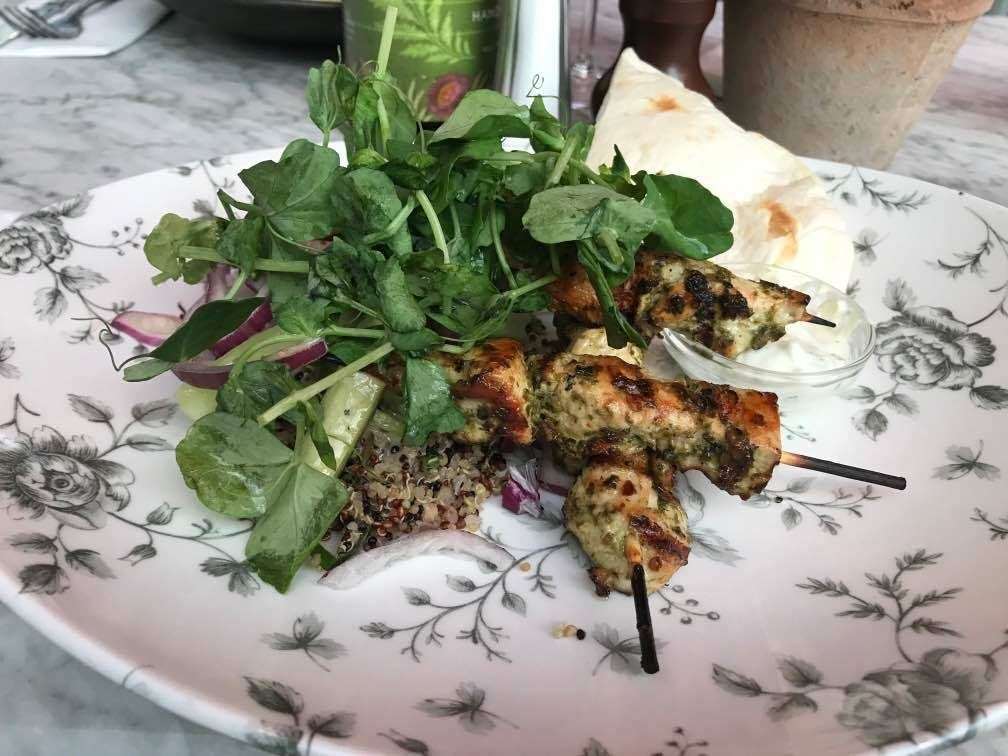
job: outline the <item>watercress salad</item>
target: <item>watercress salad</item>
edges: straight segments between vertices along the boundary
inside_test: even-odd
[[[609,345],[646,344],[616,305],[611,288],[629,277],[641,245],[703,260],[731,247],[732,213],[699,183],[684,177],[631,172],[617,148],[612,164],[593,171],[585,162],[594,128],[586,123],[565,127],[538,97],[527,107],[491,90],[469,91],[449,118],[433,132],[419,124],[386,68],[396,15],[390,7],[374,69],[360,73],[328,60],[308,73],[308,114],[321,133],[318,143],[301,138],[289,144],[278,161],[265,161],[239,172],[252,200],[246,203],[218,190],[225,217],[188,219],[166,214],[146,239],[145,256],[158,271],[154,283],[180,279],[197,284],[220,264],[235,269],[234,284],[226,296],[196,309],[164,343],[125,368],[126,381],[146,380],[195,359],[244,322],[265,300],[235,296],[248,281],[265,286],[274,325],[231,350],[227,382],[217,391],[215,411],[197,420],[176,450],[183,478],[208,508],[229,516],[257,520],[245,551],[250,565],[262,579],[284,592],[302,563],[312,552],[332,563],[319,542],[348,498],[338,473],[378,402],[381,383],[359,371],[392,359],[403,365],[398,414],[406,444],[422,445],[430,434],[453,432],[465,423],[441,369],[424,356],[436,350],[458,354],[498,333],[512,314],[546,309],[546,288],[568,264],[582,265],[601,302]],[[327,356],[309,381],[296,378],[282,362],[259,359],[286,346],[323,339]],[[338,131],[346,144],[347,164],[327,145]],[[530,151],[505,149],[503,138],[528,139]]]

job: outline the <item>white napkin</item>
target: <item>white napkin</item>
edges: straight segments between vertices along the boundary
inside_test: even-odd
[[[4,210],[0,209],[0,231],[8,226],[18,217],[22,214],[20,212]]]
[[[75,39],[54,39],[22,37],[0,47],[0,57],[97,57],[109,55],[126,47],[143,35],[169,11],[154,0],[117,0],[107,5],[98,5],[83,16],[83,33]],[[6,0],[0,0],[0,4],[11,4]]]

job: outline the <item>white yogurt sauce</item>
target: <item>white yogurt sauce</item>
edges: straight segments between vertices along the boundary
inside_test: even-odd
[[[832,298],[820,301],[813,307],[814,313],[838,324],[835,328],[801,322],[788,325],[784,337],[757,350],[748,350],[734,359],[740,363],[763,369],[791,373],[805,373],[823,371],[842,366],[850,362],[850,332],[857,323],[850,316],[849,308],[845,302]]]

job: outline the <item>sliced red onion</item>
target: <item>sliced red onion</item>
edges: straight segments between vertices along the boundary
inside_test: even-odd
[[[195,387],[213,389],[220,388],[227,380],[232,368],[230,364],[221,365],[215,364],[214,355],[208,351],[191,360],[176,365],[172,370],[180,380]],[[264,359],[282,362],[292,370],[296,370],[324,357],[328,350],[324,339],[319,338],[282,350]]]
[[[272,322],[273,316],[269,301],[265,299],[262,304],[257,307],[239,327],[219,340],[211,347],[211,351],[215,356],[219,357],[225,354],[235,347],[241,344],[253,335],[263,330]]]
[[[125,334],[142,344],[149,346],[157,346],[164,342],[183,322],[181,317],[163,314],[131,310],[119,314],[111,322],[112,328]]]
[[[517,457],[508,458],[508,479],[502,491],[502,504],[504,508],[516,514],[528,514],[537,518],[541,516],[543,509],[540,503],[539,478],[538,474],[539,462],[535,456],[523,460]]]
[[[318,338],[307,342],[283,349],[267,358],[272,361],[282,362],[292,370],[296,370],[322,358],[327,354],[328,348],[324,339]]]
[[[186,362],[177,364],[172,368],[172,372],[182,381],[197,388],[214,389],[220,388],[227,380],[231,370],[231,365],[214,365],[212,356],[208,352]]]
[[[227,265],[219,264],[211,267],[204,279],[205,293],[205,301],[207,302],[219,300],[225,298],[233,283],[236,272],[235,269]]]
[[[566,497],[570,490],[570,486],[561,485],[556,483],[549,482],[540,476],[538,482],[541,490],[544,490],[552,494]]]
[[[318,583],[337,590],[346,590],[354,587],[396,563],[427,555],[445,555],[473,559],[489,570],[498,571],[512,564],[515,559],[506,549],[478,535],[467,531],[431,529],[406,535],[388,544],[356,555],[324,574]]]

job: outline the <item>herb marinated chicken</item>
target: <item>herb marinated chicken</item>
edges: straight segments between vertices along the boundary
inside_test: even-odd
[[[640,368],[613,356],[575,355],[565,351],[549,357],[526,359],[521,344],[513,339],[493,339],[459,357],[438,356],[467,420],[455,438],[471,443],[500,438],[527,445],[535,436],[551,442],[562,465],[574,473],[593,455],[593,445],[627,440],[681,470],[701,470],[717,487],[745,499],[763,489],[780,459],[779,413],[775,394],[720,386],[692,380],[664,381],[644,376]]]
[[[616,305],[647,341],[669,328],[729,358],[751,349],[758,349],[783,337],[787,324],[808,320],[812,317],[805,309],[810,300],[809,295],[768,282],[744,279],[713,263],[652,251],[638,253],[635,269],[629,278],[612,290]],[[584,268],[570,265],[548,289],[552,299],[551,308],[587,325],[602,326],[604,315],[595,291]]]

